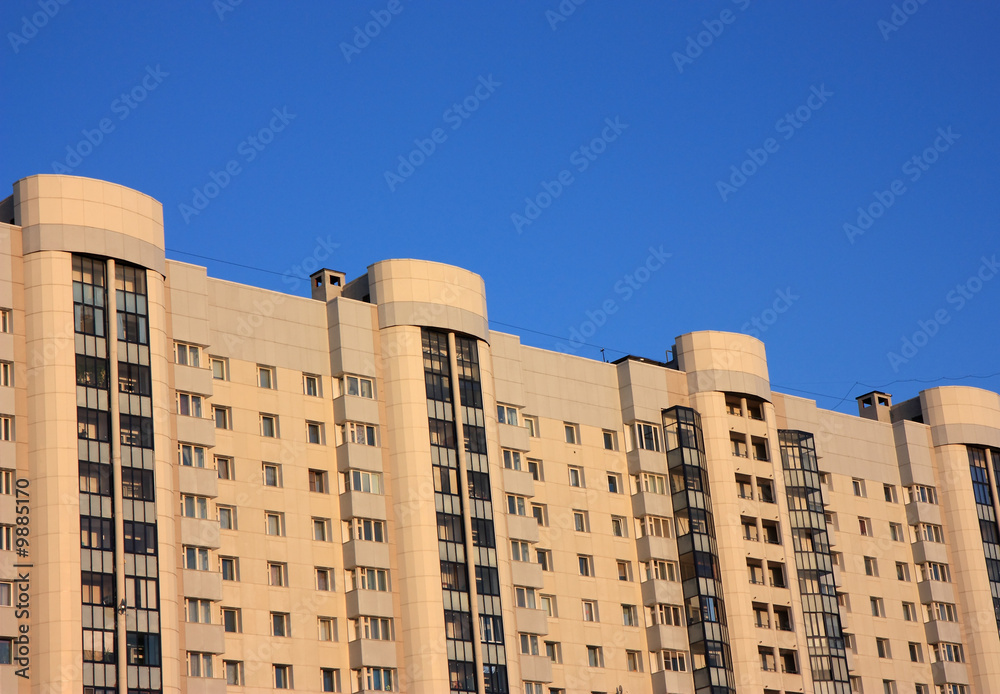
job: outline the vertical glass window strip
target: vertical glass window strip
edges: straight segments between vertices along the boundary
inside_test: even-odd
[[[844,638],[842,631],[822,495],[821,484],[813,435],[802,431],[779,430],[779,442],[787,496],[796,567],[801,597],[810,668],[816,691],[825,694],[847,694],[851,692]]]
[[[987,457],[992,461],[995,477],[1000,468],[1000,450],[979,448],[969,446],[968,451],[975,500],[993,602],[996,624],[1000,632],[1000,535],[995,510],[993,492],[990,484]]]
[[[680,570],[688,624],[688,632],[696,693],[701,694],[735,694],[736,688],[731,656],[706,465],[705,451],[700,415],[691,408],[676,406],[663,411],[663,423],[677,536]]]

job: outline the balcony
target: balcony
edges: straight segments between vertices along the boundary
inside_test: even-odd
[[[678,644],[683,642],[687,637],[685,627],[662,625],[663,624],[650,626],[646,628],[646,637],[650,652],[665,649],[676,649]]]
[[[520,655],[519,660],[521,667],[521,676],[524,681],[534,681],[548,683],[553,681],[551,660],[547,656]]]
[[[222,624],[217,624],[184,623],[184,649],[188,651],[213,653],[220,654],[225,652],[225,633]]]
[[[512,561],[510,564],[512,584],[522,586],[540,588],[544,586],[543,573],[540,564],[518,561]]]
[[[180,594],[188,597],[220,601],[222,597],[222,577],[220,573],[213,571],[197,571],[183,568]]]
[[[215,445],[216,428],[214,420],[209,418],[179,415],[174,415],[173,420],[176,424],[177,440],[189,443],[210,447]]]
[[[334,421],[339,423],[347,421],[364,422],[375,424],[379,422],[379,404],[377,400],[353,395],[342,395],[333,399]]]
[[[188,678],[188,691],[196,691],[200,694],[226,694],[227,688],[226,679],[218,677],[214,678]]]
[[[673,539],[651,536],[646,536],[636,540],[636,545],[639,562],[648,561],[651,559],[667,559],[676,558],[676,547]]]
[[[178,489],[180,493],[214,498],[218,497],[218,471],[213,468],[201,468],[179,465],[178,470]]]
[[[353,443],[344,443],[336,447],[338,469],[342,472],[351,469],[356,469],[379,472],[383,471],[382,451],[380,447],[364,445]]]
[[[537,543],[540,539],[538,523],[534,516],[523,516],[507,514],[507,523],[509,536],[511,539],[522,540],[533,543]]]
[[[534,480],[530,472],[509,469],[503,469],[503,480],[504,490],[509,493],[527,497],[534,497]]]
[[[943,661],[931,664],[931,668],[933,679],[935,685],[948,683],[969,684],[969,678],[966,664],[960,663]]]
[[[214,387],[212,369],[173,364],[174,388],[180,391],[200,394],[207,397],[212,395]]]
[[[676,604],[683,604],[684,600],[682,586],[681,582],[675,582],[659,579],[644,580],[640,585],[643,605],[649,606],[657,603]]]
[[[914,525],[921,522],[938,525],[942,525],[942,513],[939,505],[922,502],[909,502],[904,505],[908,525]]]
[[[501,447],[526,452],[530,449],[530,439],[528,429],[525,427],[501,423],[498,426],[498,439]]]
[[[645,492],[639,492],[631,496],[633,515],[639,517],[649,515],[669,518],[673,516],[673,507],[670,495]]]
[[[217,549],[221,548],[220,527],[218,520],[211,520],[182,517],[180,537],[182,544]]]
[[[533,609],[516,607],[515,612],[517,631],[531,634],[544,635],[549,633],[547,615],[543,609]]]
[[[348,520],[355,517],[387,520],[387,513],[385,495],[360,492],[344,492],[340,497],[341,519]]]
[[[363,566],[388,569],[390,565],[390,552],[388,543],[355,540],[351,540],[343,544],[344,562],[344,568],[348,569]]]
[[[391,592],[367,590],[351,590],[345,594],[347,617],[351,619],[361,616],[393,617],[393,598]]]
[[[646,472],[664,475],[668,474],[667,459],[664,453],[642,449],[635,449],[627,453],[628,472],[633,475]]]
[[[357,639],[349,643],[349,651],[350,665],[353,670],[362,667],[382,667],[395,668],[397,664],[396,642],[392,641],[361,639]]]

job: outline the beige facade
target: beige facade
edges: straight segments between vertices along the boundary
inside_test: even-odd
[[[884,392],[861,396],[858,417],[819,409],[812,400],[771,392],[764,344],[745,335],[700,331],[678,337],[667,363],[629,357],[610,364],[524,346],[516,336],[489,330],[484,282],[468,270],[417,260],[382,260],[353,282],[331,269],[314,273],[308,298],[210,279],[204,268],[165,259],[161,206],[146,195],[107,182],[45,174],[22,179],[0,209],[0,340],[0,692],[42,693],[343,691],[587,693],[796,692],[988,693],[1000,679],[1000,537],[996,517],[1000,463],[1000,395],[974,388],[941,386],[895,406]]]

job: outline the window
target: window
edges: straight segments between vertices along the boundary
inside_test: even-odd
[[[907,602],[903,602],[902,607],[903,617],[905,621],[916,621],[916,615],[915,604]]]
[[[587,600],[582,600],[582,608],[583,620],[587,622],[594,622],[599,621],[597,609],[597,604],[595,601]]]
[[[269,463],[262,463],[263,484],[266,486],[273,487],[282,487],[282,482],[281,467],[279,464]]]
[[[201,348],[197,346],[178,342],[175,342],[175,364],[190,366],[200,368],[200,360]]]
[[[235,557],[220,557],[220,569],[222,576],[222,580],[227,581],[239,581],[239,560]]]
[[[849,681],[851,692],[854,694],[863,694],[863,686],[862,681],[860,676],[849,676]]]
[[[0,309],[0,333],[12,333],[12,315],[10,309]]]
[[[667,538],[671,537],[671,518],[655,516],[645,516],[636,519],[640,537],[645,537],[650,536]]]
[[[615,431],[603,430],[603,441],[605,450],[616,451],[618,450],[617,436]]]
[[[228,457],[219,456],[215,456],[214,459],[219,479],[228,480],[235,480],[235,468],[233,459]]]
[[[558,616],[556,595],[541,595],[540,598],[541,608],[549,618],[557,618]]]
[[[768,568],[771,587],[786,588],[787,586],[785,578],[784,563],[768,562]]]
[[[764,540],[767,544],[781,544],[781,541],[779,527],[777,522],[773,521],[764,520],[761,524]]]
[[[639,652],[637,651],[626,650],[626,667],[628,672],[642,672],[642,660]]]
[[[636,483],[637,491],[664,495],[669,492],[667,481],[665,476],[648,473],[642,473],[636,477]]]
[[[257,365],[258,383],[259,387],[267,389],[275,389],[274,367]]]
[[[851,603],[849,594],[841,592],[837,592],[836,594],[838,606],[842,608],[847,612],[851,612]]]
[[[0,469],[0,494],[5,495],[10,495],[14,494],[14,486],[15,474],[13,470],[9,469]]]
[[[633,449],[637,449],[658,452],[660,451],[659,429],[658,425],[642,422],[636,422],[632,428],[633,442]]]
[[[14,645],[13,647],[14,642],[12,638],[0,638],[0,665],[9,665],[14,664]]]
[[[293,674],[291,665],[273,664],[274,689],[293,689],[292,676]]]
[[[587,645],[588,661],[588,665],[591,667],[597,667],[604,668],[604,663],[603,648],[600,646]]]
[[[942,526],[928,523],[921,523],[913,526],[915,536],[918,541],[922,541],[940,543],[944,543],[944,536]]]
[[[232,428],[231,415],[231,411],[228,407],[213,406],[212,409],[216,429],[221,429],[228,430]]]
[[[763,402],[758,400],[752,400],[748,397],[747,404],[748,417],[755,420],[762,421],[764,420],[764,413]]]
[[[865,480],[858,478],[852,478],[852,485],[854,496],[861,497],[867,497],[866,491]]]
[[[573,510],[574,526],[575,532],[590,532],[589,515],[587,511],[576,509]]]
[[[200,623],[211,624],[211,601],[203,599],[191,598],[185,598],[185,609],[187,622],[194,623]]]
[[[529,473],[531,474],[534,481],[544,481],[543,464],[541,460],[527,459],[527,468]]]
[[[933,658],[933,662],[965,662],[963,645],[955,643],[937,643],[931,645],[931,651]]]
[[[307,435],[307,442],[311,444],[316,444],[321,445],[325,443],[324,428],[323,424],[318,422],[310,422],[306,421]]]
[[[387,538],[385,528],[385,521],[373,519],[359,518],[344,522],[348,532],[348,538],[352,540],[369,541],[382,543],[387,542]]]
[[[546,641],[544,644],[545,648],[545,653],[549,660],[557,664],[562,662],[561,642]]]
[[[503,424],[507,424],[513,426],[518,426],[518,412],[516,408],[512,406],[498,404],[497,407],[498,419],[498,423]]]
[[[613,536],[618,537],[627,537],[627,524],[625,518],[620,516],[611,516],[611,527]]]
[[[751,446],[753,450],[753,459],[761,461],[766,461],[770,460],[767,440],[760,437],[751,437]]]
[[[742,534],[744,539],[750,541],[759,541],[759,535],[756,518],[741,517]]]
[[[290,616],[288,613],[276,612],[270,612],[271,622],[271,635],[278,637],[290,637]]]
[[[936,490],[933,486],[919,485],[912,485],[907,488],[909,502],[917,502],[931,504],[937,504],[937,499]]]
[[[866,556],[864,557],[865,573],[868,576],[876,577],[879,575],[878,572],[877,559],[873,557]]]
[[[228,360],[220,357],[211,356],[210,361],[214,380],[229,380]]]
[[[515,470],[522,470],[521,461],[521,456],[520,452],[507,449],[502,449],[502,453],[504,462],[504,468]]]
[[[320,379],[318,376],[310,374],[303,374],[303,393],[308,396],[319,397],[321,396],[320,383]]]
[[[661,603],[648,607],[650,625],[686,626],[686,622],[683,618],[683,611],[681,606]]]
[[[184,416],[202,417],[202,413],[203,397],[200,395],[181,392],[177,392],[177,414]]]
[[[205,447],[184,443],[178,443],[178,461],[181,466],[189,466],[201,468],[205,468],[206,452]]]
[[[519,586],[515,586],[515,603],[517,607],[529,609],[536,609],[536,593],[535,588]]]
[[[910,642],[908,644],[908,649],[911,662],[922,663],[923,661],[923,655],[920,643]]]
[[[776,503],[773,490],[773,484],[771,480],[761,478],[757,478],[758,497],[761,502],[766,503]]]
[[[584,473],[582,467],[572,466],[568,466],[569,483],[571,487],[585,487],[584,478]]]
[[[547,506],[543,504],[535,504],[531,504],[532,515],[536,520],[539,526],[548,526],[548,521]]]
[[[760,603],[753,603],[753,607],[755,626],[759,628],[770,628],[770,617],[768,605]]]
[[[786,650],[782,649],[779,652],[782,668],[782,672],[787,673],[796,673],[798,672],[796,652],[792,650]]]
[[[330,493],[327,472],[319,470],[311,469],[308,472],[308,486],[310,492],[321,493],[326,494]]]
[[[224,627],[224,631],[230,633],[238,633],[242,632],[242,621],[241,608],[222,607],[221,610],[222,623]]]
[[[7,581],[0,581],[0,607],[9,607],[13,605],[13,582]]]
[[[551,550],[545,549],[536,549],[536,559],[542,570],[543,571],[553,571],[552,556]]]
[[[581,576],[592,577],[595,575],[594,570],[593,555],[582,555],[582,554],[578,556],[578,561],[579,571]]]
[[[737,396],[727,396],[725,398],[727,412],[732,415],[741,417],[743,414],[741,398]]]
[[[278,419],[276,415],[265,414],[261,413],[260,416],[260,435],[263,437],[272,438],[276,438],[279,436],[278,427]]]
[[[870,597],[871,615],[877,617],[884,617],[886,616],[883,599],[879,597]]]
[[[634,627],[639,626],[637,606],[633,605],[627,604],[621,604],[622,612],[622,622],[624,626],[629,626]]]
[[[511,540],[512,558],[514,561],[518,561],[531,562],[530,545],[526,542],[515,540]]]
[[[773,609],[775,622],[775,628],[782,631],[792,631],[791,617],[789,608],[781,606],[775,605]]]
[[[282,587],[287,586],[287,564],[279,562],[268,562],[267,566],[268,570],[268,583],[272,586]]]
[[[341,387],[341,394],[374,399],[374,385],[372,379],[351,375],[345,375],[339,380]]]
[[[265,511],[265,530],[267,535],[278,536],[285,536],[284,521],[284,514],[279,512]]]
[[[538,420],[535,416],[522,415],[522,420],[524,424],[525,428],[527,428],[530,437],[537,438],[539,435]]]
[[[341,692],[341,685],[340,670],[332,668],[321,668],[321,690],[324,692]]]
[[[312,519],[313,527],[313,539],[317,541],[326,542],[332,541],[331,528],[331,520],[328,518],[319,518],[315,517]]]
[[[622,486],[622,479],[620,474],[609,472],[607,473],[608,491],[615,494],[621,494],[625,492]]]
[[[376,426],[354,422],[346,422],[341,427],[342,443],[351,443],[360,445],[377,446],[376,437]]]
[[[733,456],[745,458],[749,457],[745,435],[739,434],[730,434],[731,444],[731,452]]]
[[[736,480],[738,491],[738,497],[744,499],[753,499],[753,487],[752,480],[749,476],[741,475],[736,475]]]
[[[877,653],[879,658],[891,658],[890,646],[888,639],[876,637],[876,645]]]
[[[226,684],[229,685],[236,685],[240,686],[245,684],[244,669],[244,663],[241,661],[233,661],[223,660]]]
[[[936,620],[954,622],[958,622],[956,605],[948,603],[935,602],[925,606],[925,610],[927,617],[927,621]]]
[[[919,565],[921,574],[921,581],[927,581],[950,582],[950,570],[949,565],[935,562],[927,562]]]
[[[896,562],[896,572],[897,580],[909,582],[910,580],[910,574],[908,564],[900,562]]]
[[[894,503],[898,503],[898,499],[896,489],[894,485],[884,484],[883,487],[884,494],[884,498],[886,502]]]
[[[576,445],[580,443],[579,429],[579,425],[568,423],[564,423],[565,443]]]
[[[208,498],[204,497],[188,495],[181,495],[181,515],[189,518],[204,519],[208,519]]]
[[[209,678],[213,677],[213,655],[209,653],[190,652],[187,652],[188,676],[193,677],[202,677]]]
[[[334,590],[334,582],[333,573],[331,569],[323,567],[315,567],[316,581],[316,589],[322,591],[330,591]]]
[[[749,579],[749,583],[757,585],[762,585],[765,583],[762,562],[758,560],[747,560]]]
[[[388,570],[368,567],[359,567],[348,572],[352,590],[369,590],[385,592],[389,590],[389,575]],[[461,585],[456,582],[455,585]]]
[[[357,682],[357,690],[390,691],[395,691],[395,670],[387,668],[367,667],[355,670]]]
[[[0,361],[0,386],[9,387],[13,384],[13,366],[10,362]]]
[[[526,515],[527,502],[526,498],[522,496],[512,495],[508,494],[507,497],[508,514],[524,516]]]
[[[618,560],[616,561],[618,577],[620,581],[625,581],[629,582],[633,581],[633,575],[631,562],[626,560]]]
[[[762,670],[772,672],[777,670],[776,661],[773,648],[767,647],[759,646],[758,651]]]
[[[381,473],[363,471],[359,470],[351,470],[344,473],[345,487],[345,491],[349,491],[376,494],[383,494],[382,476]]]
[[[209,549],[191,546],[186,546],[183,548],[184,556],[184,568],[190,570],[205,571],[209,571]]]
[[[662,650],[655,653],[655,667],[659,670],[664,670],[678,672],[686,672],[686,652],[667,650]]]
[[[537,635],[521,633],[519,635],[520,649],[520,653],[526,655],[539,655],[539,647]]]
[[[678,581],[678,576],[677,563],[672,561],[658,560],[652,560],[648,562],[642,562],[643,573],[645,576],[645,580],[664,580],[674,582]]]
[[[871,519],[864,517],[859,517],[858,519],[859,527],[860,535],[869,537],[873,536]]]
[[[897,688],[895,680],[891,680],[883,679],[883,694],[897,694]]]
[[[900,523],[896,523],[890,522],[889,525],[890,532],[890,536],[891,540],[898,542],[904,542],[903,527]]]

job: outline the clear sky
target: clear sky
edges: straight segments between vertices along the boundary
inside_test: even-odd
[[[526,344],[612,360],[628,353],[662,360],[678,334],[707,329],[756,333],[766,344],[774,389],[814,397],[820,406],[853,413],[855,396],[879,386],[900,401],[928,386],[960,382],[1000,391],[1000,221],[998,113],[1000,5],[919,0],[836,3],[547,1],[487,3],[409,1],[106,3],[6,0],[2,16],[0,182],[7,187],[24,175],[59,172],[110,180],[145,192],[163,203],[168,257],[208,266],[211,276],[305,294],[306,283],[290,279],[315,268],[316,258],[354,278],[380,258],[415,257],[460,265],[485,277],[492,328],[519,334]]]

